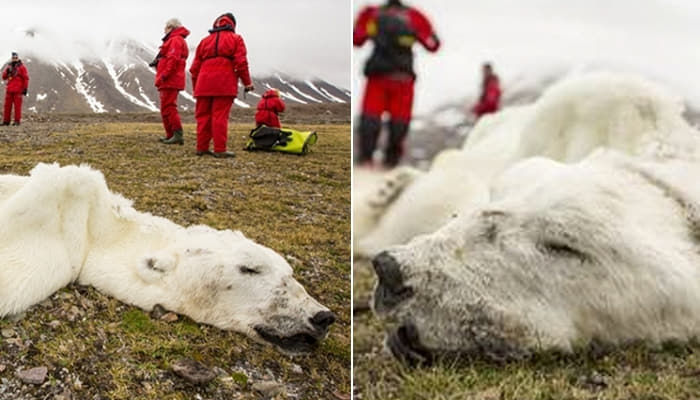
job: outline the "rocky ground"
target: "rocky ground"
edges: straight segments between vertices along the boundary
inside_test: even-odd
[[[186,142],[184,146],[164,146],[156,140],[162,133],[158,114],[86,115],[29,115],[20,127],[0,127],[0,173],[26,174],[37,162],[86,163],[104,173],[110,189],[134,200],[135,209],[163,216],[183,225],[206,224],[219,229],[239,229],[252,239],[278,251],[291,263],[296,277],[313,296],[339,316],[328,337],[312,355],[291,358],[236,333],[223,331],[159,309],[148,313],[108,297],[89,287],[74,285],[61,290],[24,314],[0,320],[0,400],[49,399],[350,399],[350,143],[349,106],[335,108],[331,105],[302,111],[292,108],[283,122],[301,130],[315,130],[320,138],[310,154],[303,157],[278,153],[250,153],[241,150],[251,127],[251,112],[233,112],[228,145],[238,156],[232,160],[195,156],[193,115],[184,115]]]

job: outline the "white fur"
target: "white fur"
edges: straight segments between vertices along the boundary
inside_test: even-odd
[[[507,174],[508,180],[529,179],[535,169],[547,170],[546,179],[500,192],[500,198],[474,210],[472,214],[454,220],[433,234],[418,237],[406,245],[392,248],[389,252],[401,267],[402,285],[412,288],[413,295],[398,305],[382,308],[381,316],[415,325],[422,346],[435,353],[481,353],[489,357],[517,357],[535,351],[553,348],[568,351],[596,340],[617,345],[640,339],[655,343],[672,339],[685,341],[700,335],[700,187],[700,163],[677,160],[652,162],[609,152],[599,152],[578,164],[553,166],[535,159],[516,164]]]
[[[284,259],[273,251],[246,238],[240,232],[220,231],[204,226],[182,227],[166,219],[133,210],[131,201],[109,191],[101,173],[86,166],[65,166],[38,164],[27,177],[0,175],[0,297],[0,316],[22,312],[72,281],[89,285],[124,302],[149,310],[159,304],[170,310],[187,315],[195,320],[225,329],[233,329],[257,338],[254,327],[264,326],[282,337],[312,330],[308,320],[319,311],[329,311],[310,297],[292,275],[292,269]],[[240,267],[256,268],[257,274],[244,273]]]
[[[682,116],[683,103],[654,84],[632,76],[603,73],[594,73],[566,79],[552,86],[532,105],[509,108],[481,119],[471,132],[460,153],[450,150],[437,156],[429,171],[405,188],[392,204],[384,209],[383,214],[374,216],[373,224],[366,224],[361,231],[355,232],[356,254],[372,257],[379,250],[395,244],[406,243],[410,238],[432,231],[450,221],[456,213],[464,213],[483,203],[489,196],[488,188],[496,177],[515,162],[529,157],[540,156],[567,163],[579,161],[599,147],[610,148],[629,154],[662,159],[669,158],[698,159],[700,134],[686,123]],[[370,194],[372,182],[357,182],[356,188]],[[363,199],[356,197],[352,208],[362,207]],[[530,184],[538,176],[529,176],[522,184]]]

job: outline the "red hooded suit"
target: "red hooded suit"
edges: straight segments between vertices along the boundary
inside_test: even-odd
[[[195,116],[197,124],[197,152],[207,152],[213,138],[215,153],[226,152],[226,147],[229,112],[238,90],[238,79],[246,86],[252,85],[248,68],[247,53],[243,38],[235,32],[235,19],[232,14],[224,14],[216,19],[209,35],[199,43],[190,71],[196,100]]]
[[[3,123],[6,125],[10,123],[12,106],[14,105],[15,113],[14,123],[19,124],[21,119],[22,100],[22,96],[26,94],[28,87],[29,78],[27,70],[20,59],[9,63],[4,69],[2,73],[2,79],[7,81],[6,95],[4,104]]]
[[[179,91],[185,89],[185,70],[186,62],[189,52],[185,38],[191,33],[184,27],[180,26],[173,29],[163,38],[163,42],[158,55],[158,63],[156,69],[155,85],[159,90],[161,106],[161,114],[167,139],[172,137],[174,131],[182,131],[182,126],[179,114],[177,108],[177,99]]]
[[[367,7],[361,11],[355,23],[353,35],[353,44],[358,47],[370,39],[374,44],[373,51],[366,63],[364,70],[367,80],[362,106],[362,117],[360,123],[359,162],[371,162],[381,127],[381,115],[386,112],[390,115],[389,134],[384,161],[385,166],[392,167],[398,163],[403,152],[403,141],[407,133],[411,117],[415,76],[412,47],[416,41],[429,51],[434,52],[438,50],[440,43],[427,18],[416,9],[405,6],[398,0],[389,0],[385,6],[375,6]]]
[[[255,117],[256,125],[266,125],[272,127],[280,128],[281,126],[278,115],[280,112],[284,112],[286,106],[279,96],[278,90],[274,89],[271,89],[265,92],[257,106],[257,110]]]

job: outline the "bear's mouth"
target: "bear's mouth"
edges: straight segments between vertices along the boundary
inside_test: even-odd
[[[284,352],[292,354],[300,354],[309,353],[315,350],[318,346],[320,341],[325,335],[319,335],[306,332],[302,332],[291,335],[280,335],[274,329],[259,325],[254,327],[255,332],[264,340],[274,345]]]
[[[420,341],[417,328],[411,323],[407,323],[400,326],[393,332],[388,335],[386,340],[386,344],[393,356],[402,362],[410,366],[424,366],[432,364],[435,359],[435,355],[426,347]]]

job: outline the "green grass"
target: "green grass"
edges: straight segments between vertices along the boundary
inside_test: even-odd
[[[520,399],[556,400],[563,399],[605,399],[618,400],[645,399],[649,400],[700,399],[700,343],[668,344],[656,349],[640,344],[600,354],[590,351],[582,351],[573,355],[541,354],[529,360],[502,365],[481,362],[454,364],[445,363],[436,366],[420,368],[406,368],[389,356],[382,346],[384,334],[380,322],[368,312],[354,316],[354,390],[363,400],[415,399],[446,400],[468,399],[483,400]],[[375,278],[367,260],[354,260],[354,293],[357,298],[367,298],[370,294]]]
[[[350,128],[348,124],[294,125],[299,129],[317,130],[320,139],[307,156],[242,151],[250,125],[230,124],[229,149],[238,154],[234,160],[195,156],[194,124],[185,124],[185,146],[165,146],[156,141],[163,133],[160,123],[113,122],[76,117],[71,119],[53,119],[0,129],[0,173],[26,174],[39,162],[57,162],[62,165],[86,163],[103,172],[111,190],[133,200],[135,209],[165,217],[182,225],[207,224],[215,228],[240,230],[248,237],[279,252],[290,262],[296,277],[318,301],[329,307],[338,317],[327,339],[313,355],[291,358],[242,335],[198,324],[183,316],[173,323],[154,319],[142,311],[103,295],[92,288],[73,285],[54,294],[49,301],[33,307],[20,321],[0,320],[0,327],[15,329],[22,344],[0,338],[0,365],[7,366],[0,378],[14,385],[14,395],[23,398],[51,398],[67,387],[75,398],[146,399],[260,399],[251,386],[258,381],[275,380],[301,399],[334,399],[334,393],[350,393],[350,168]],[[187,383],[170,371],[170,365],[184,356],[222,370],[226,373],[204,387]],[[17,369],[43,365],[49,367],[49,385],[20,387],[14,375]],[[60,321],[54,328],[49,323]]]

